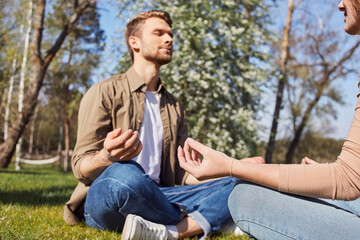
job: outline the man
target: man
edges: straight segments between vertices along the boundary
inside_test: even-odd
[[[180,168],[176,155],[178,147],[183,145],[188,135],[185,114],[179,102],[164,88],[159,77],[160,66],[171,62],[173,35],[171,27],[172,23],[168,13],[161,11],[150,11],[141,14],[128,23],[125,36],[133,64],[131,68],[124,74],[117,75],[92,86],[84,96],[80,105],[79,116],[78,137],[72,160],[73,172],[80,182],[65,207],[64,220],[71,225],[80,221],[76,216],[81,216],[81,203],[86,196],[83,215],[88,226],[96,228],[122,231],[122,239],[174,239],[204,234],[204,236],[218,230],[231,219],[227,204],[227,199],[237,180],[233,178],[225,178],[199,184],[200,182]]]

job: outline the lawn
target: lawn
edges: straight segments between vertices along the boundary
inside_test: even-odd
[[[39,166],[27,165],[23,165],[21,171],[15,171],[12,163],[8,169],[0,169],[0,239],[120,239],[120,233],[105,231],[101,231],[89,228],[83,223],[76,226],[70,226],[66,225],[62,218],[63,208],[64,204],[69,198],[77,182],[72,173],[64,173],[53,165],[45,165]],[[232,235],[227,235],[219,234],[212,237],[212,239],[250,239],[244,236],[236,237]]]

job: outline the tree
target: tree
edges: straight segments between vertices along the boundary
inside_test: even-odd
[[[22,9],[21,16],[23,15],[24,7],[23,0],[15,3],[11,1],[2,1],[0,4],[0,23],[2,27],[0,31],[0,91],[2,98],[0,98],[0,113],[3,113],[2,109],[5,108],[5,115],[0,118],[1,125],[4,125],[3,139],[7,139],[8,128],[12,114],[13,109],[12,107],[13,93],[16,89],[16,80],[18,73],[18,61],[21,56],[18,50],[21,49],[22,40],[18,36],[22,36],[24,27],[24,18],[19,16]],[[18,11],[14,11],[13,8],[18,8]],[[1,121],[4,116],[4,122]],[[7,14],[11,12],[14,14]]]
[[[78,24],[69,34],[68,40],[64,45],[57,58],[56,63],[48,72],[47,78],[50,86],[46,90],[47,95],[58,103],[60,130],[60,136],[61,146],[63,140],[65,149],[64,172],[68,171],[69,166],[70,136],[71,125],[74,119],[82,95],[78,89],[85,89],[90,85],[91,77],[94,69],[98,66],[100,59],[100,54],[103,50],[104,42],[105,38],[104,33],[100,26],[99,14],[97,9],[84,13]],[[66,19],[69,14],[65,7],[69,5],[69,1],[60,1],[50,16],[51,21],[48,22],[48,26],[58,30],[60,23],[51,19]]]
[[[280,71],[277,89],[275,108],[274,110],[272,124],[267,147],[265,155],[265,163],[272,163],[272,157],[275,146],[275,142],[277,131],[280,112],[283,100],[284,87],[287,81],[287,63],[289,59],[289,44],[291,35],[290,35],[293,17],[294,10],[296,9],[296,6],[300,4],[303,0],[299,0],[294,3],[294,0],[288,0],[287,14],[283,30],[281,42],[280,54],[279,63],[278,61]]]
[[[292,163],[295,150],[299,143],[303,132],[308,122],[312,112],[322,97],[326,97],[335,102],[341,102],[341,98],[337,90],[331,87],[331,83],[340,78],[345,76],[348,72],[344,71],[343,65],[352,57],[360,45],[360,39],[351,46],[348,47],[346,52],[342,55],[338,55],[339,50],[333,47],[343,41],[337,42],[332,34],[322,32],[318,35],[312,37],[308,36],[308,39],[312,39],[315,46],[313,49],[314,51],[312,56],[317,59],[317,63],[310,63],[308,62],[301,64],[301,68],[307,66],[309,74],[305,78],[300,80],[305,80],[307,87],[312,86],[312,91],[305,92],[300,89],[296,89],[301,91],[299,100],[298,98],[296,103],[291,105],[292,109],[292,113],[294,130],[294,134],[286,155],[286,163]],[[328,109],[333,110],[330,103],[323,110],[323,114]]]
[[[30,86],[25,97],[24,105],[22,111],[18,113],[15,121],[9,131],[9,136],[0,146],[0,167],[4,168],[8,166],[15,150],[15,147],[25,128],[35,108],[39,92],[42,86],[46,71],[68,35],[71,31],[82,14],[86,11],[94,9],[96,6],[96,1],[80,1],[74,0],[72,17],[71,15],[68,22],[64,25],[62,30],[55,42],[47,52],[43,58],[42,55],[42,38],[43,36],[46,0],[38,0],[35,13],[34,30],[30,47],[31,65]]]
[[[298,163],[306,156],[317,161],[321,163],[327,163],[335,161],[337,157],[340,153],[344,140],[342,139],[336,140],[332,138],[325,137],[322,133],[318,132],[315,130],[307,128],[304,132],[301,140],[298,146],[295,151],[294,156]],[[285,138],[281,138],[276,141],[276,147],[273,154],[273,163],[284,164],[285,162],[286,155],[291,139]],[[259,148],[263,150],[262,152],[264,153],[266,149],[266,142],[260,143]]]
[[[30,0],[28,5],[26,21],[27,21],[27,29],[25,35],[24,45],[23,52],[23,57],[21,67],[20,76],[18,105],[18,112],[22,112],[23,106],[24,97],[25,85],[25,75],[27,72],[28,50],[30,38],[31,28],[32,30],[32,18],[33,6],[33,2],[34,1]],[[20,161],[21,153],[22,139],[21,136],[16,146],[16,153],[15,168],[16,170],[20,170]]]
[[[256,114],[259,109],[260,93],[259,87],[265,80],[267,76],[267,65],[269,57],[264,47],[269,39],[267,7],[263,1],[229,1],[203,0],[191,1],[179,0],[170,2],[158,0],[147,5],[139,0],[133,7],[137,11],[143,7],[147,8],[162,9],[169,12],[173,20],[173,30],[175,34],[173,60],[161,70],[161,78],[165,85],[180,101],[186,110],[190,136],[199,140],[211,147],[222,151],[234,157],[243,157],[255,154],[258,126],[256,122]],[[128,56],[120,62],[122,72],[130,64],[124,64],[131,62]]]
[[[286,163],[292,163],[295,151],[300,142],[303,133],[308,124],[311,117],[315,113],[323,118],[330,115],[336,116],[336,112],[332,106],[337,103],[342,103],[341,89],[333,85],[336,81],[343,78],[350,73],[357,70],[347,66],[347,64],[358,49],[360,45],[360,40],[351,40],[348,36],[344,36],[343,32],[336,31],[333,24],[331,24],[334,13],[335,7],[331,5],[332,9],[328,12],[325,8],[321,14],[314,15],[305,11],[301,13],[302,24],[297,26],[297,31],[293,35],[290,46],[293,51],[288,63],[288,80],[285,84],[288,95],[287,97],[292,129],[293,130],[289,147],[286,154]],[[313,5],[313,2],[304,2]],[[308,6],[310,6],[305,4],[304,9]]]
[[[38,108],[38,104],[35,109],[35,112],[33,116],[33,121],[31,123],[30,133],[29,142],[29,146],[28,151],[30,155],[31,156],[33,152],[34,139],[35,125],[37,119],[39,107]]]
[[[4,139],[7,139],[8,133],[9,124],[10,114],[10,110],[12,101],[12,97],[14,86],[15,79],[16,75],[17,65],[17,57],[16,54],[13,58],[11,66],[11,70],[10,74],[9,85],[8,89],[6,107],[5,111],[4,124]],[[21,25],[19,34],[20,36],[23,32],[24,25],[22,23]],[[20,49],[20,44],[18,46]]]

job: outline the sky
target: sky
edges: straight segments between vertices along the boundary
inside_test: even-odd
[[[117,11],[115,7],[106,4],[102,6],[100,21],[107,37],[105,51],[102,65],[97,72],[94,81],[96,82],[105,79],[110,76],[112,71],[116,65],[118,57],[118,52],[114,50],[114,47],[119,48],[126,48],[120,34],[120,29],[124,26],[125,22],[117,17]],[[356,95],[359,91],[357,87],[358,78],[356,74],[351,74],[345,79],[337,80],[336,86],[343,90],[344,100],[345,104],[334,106],[338,113],[337,118],[332,120],[333,131],[327,134],[327,136],[337,139],[345,139],[353,117],[356,104]],[[272,119],[271,115],[272,115],[275,102],[275,96],[273,92],[268,92],[264,94],[263,99],[265,102],[270,103],[263,113],[260,124],[265,128],[264,132],[260,134],[260,139],[265,141],[268,139],[268,135]],[[331,5],[332,8],[336,8],[337,1],[329,0],[318,0],[313,3],[313,9],[300,9],[299,12],[304,11],[314,11],[315,13],[319,11],[324,11]],[[341,32],[343,31],[344,23],[344,18],[343,13],[338,11],[334,12],[334,16],[332,25]],[[280,20],[285,18],[286,11],[276,12]],[[281,128],[279,130],[278,136],[286,135],[287,129]],[[322,129],[321,122],[315,120],[314,123],[318,129]],[[287,1],[280,1],[280,4],[286,4]],[[349,36],[356,40],[357,36]],[[132,16],[127,16],[123,19],[128,19]],[[286,10],[283,5],[281,10]],[[360,65],[358,66],[353,66],[360,69]],[[119,36],[121,40],[119,42]]]
[[[350,74],[345,78],[337,80],[334,85],[337,89],[341,89],[344,99],[344,104],[341,105],[337,104],[334,106],[338,113],[336,119],[331,118],[334,129],[333,133],[328,133],[328,136],[337,139],[345,139],[353,118],[357,101],[356,96],[359,91],[357,84],[359,79],[357,73],[353,73],[355,74]],[[303,12],[311,12],[315,15],[320,15],[325,12],[332,15],[332,22],[322,22],[322,24],[331,26],[334,30],[340,34],[344,34],[346,38],[347,38],[353,43],[359,39],[359,36],[351,36],[345,33],[344,28],[344,13],[337,10],[337,6],[340,0],[319,0],[315,1],[309,0],[312,4],[311,9],[300,8],[296,14],[300,14]],[[356,69],[360,69],[360,66],[358,62],[350,62],[348,66]],[[317,123],[317,128],[320,129],[322,128],[320,120]],[[285,14],[279,17],[285,19]],[[345,48],[345,44],[344,46],[339,46]],[[351,57],[355,59],[355,56]],[[359,54],[359,50],[357,53]]]

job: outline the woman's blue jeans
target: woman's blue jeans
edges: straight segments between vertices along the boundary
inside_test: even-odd
[[[344,201],[334,201],[326,199],[320,199],[310,198],[282,193],[268,188],[245,182],[240,182],[234,189],[229,198],[229,208],[234,221],[243,232],[256,239],[309,239],[313,240],[350,239],[360,239],[360,199],[348,202]]]
[[[218,230],[229,221],[231,221],[231,216],[227,205],[228,197],[238,180],[230,177],[212,181],[197,185],[172,187],[161,187],[148,177],[140,165],[133,161],[127,162],[115,163],[110,166],[92,183],[86,197],[85,203],[84,214],[87,225],[93,228],[116,230],[121,231],[127,214],[136,214],[150,221],[167,225],[172,225],[176,224],[186,215],[192,217],[204,231],[205,236],[212,232]]]

